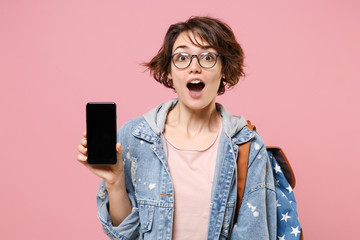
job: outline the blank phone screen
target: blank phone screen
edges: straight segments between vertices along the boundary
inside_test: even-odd
[[[116,144],[116,103],[88,103],[86,107],[86,116],[87,136],[88,160],[87,160],[89,164],[115,164],[117,159]]]

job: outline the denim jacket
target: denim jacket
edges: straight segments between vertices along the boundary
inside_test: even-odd
[[[216,107],[222,118],[223,128],[220,139],[211,196],[210,212],[208,226],[207,239],[215,239],[276,240],[276,203],[274,181],[272,171],[264,142],[256,132],[248,129],[244,118],[232,116],[218,103]],[[125,172],[125,179],[127,192],[132,205],[132,211],[119,226],[113,226],[108,211],[108,194],[103,180],[101,181],[97,196],[98,215],[105,233],[112,239],[137,239],[168,240],[172,239],[172,230],[174,210],[174,190],[168,167],[166,144],[163,134],[167,113],[176,105],[177,99],[160,105],[141,117],[133,119],[123,125],[118,132],[118,139],[124,148],[122,156]],[[236,224],[235,222],[237,190],[236,185],[236,162],[238,151],[238,145],[251,140],[249,156],[247,179],[243,198]]]

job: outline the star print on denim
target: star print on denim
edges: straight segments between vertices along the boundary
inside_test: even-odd
[[[277,163],[274,168],[274,169],[276,173],[280,172],[281,174],[281,169],[279,165]]]
[[[290,233],[293,234],[295,235],[296,238],[297,234],[301,233],[300,232],[298,228],[300,227],[293,228],[292,226],[292,230],[294,230]]]
[[[286,188],[289,192],[290,193],[293,191],[290,185]]]
[[[281,213],[282,217],[281,221],[283,221],[287,222],[288,218],[290,218],[292,217],[288,215],[288,211],[286,214],[282,214]]]
[[[280,166],[273,155],[269,150],[268,152],[269,156],[272,167],[273,167],[274,179],[276,187],[275,189],[276,193],[277,209],[277,217],[278,221],[277,233],[278,240],[299,240],[301,235],[300,234],[300,224],[297,213],[297,206],[295,198],[292,187],[289,184]]]

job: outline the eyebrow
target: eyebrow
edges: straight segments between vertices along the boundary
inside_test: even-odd
[[[190,48],[188,46],[184,45],[180,45],[174,49],[174,53],[177,49],[181,48],[186,49]]]
[[[185,45],[180,45],[174,49],[174,53],[177,49],[181,48],[185,49],[189,49],[189,47]],[[201,47],[203,49],[207,49],[212,48],[210,45],[206,45]]]

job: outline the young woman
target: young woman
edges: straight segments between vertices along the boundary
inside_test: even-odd
[[[86,132],[80,144],[78,160],[102,179],[97,196],[98,215],[106,234],[112,239],[195,239],[276,239],[276,203],[273,177],[263,139],[255,132],[248,129],[244,118],[230,115],[222,105],[216,103],[216,96],[224,93],[227,87],[233,87],[244,74],[243,69],[244,54],[230,27],[217,19],[206,17],[193,17],[184,22],[177,23],[169,27],[162,47],[156,56],[147,65],[156,80],[177,93],[178,98],[159,105],[141,117],[133,119],[122,126],[118,133],[118,163],[112,166],[96,166],[87,164]],[[246,186],[239,214],[236,213],[236,163],[238,152],[238,145],[251,140]]]

